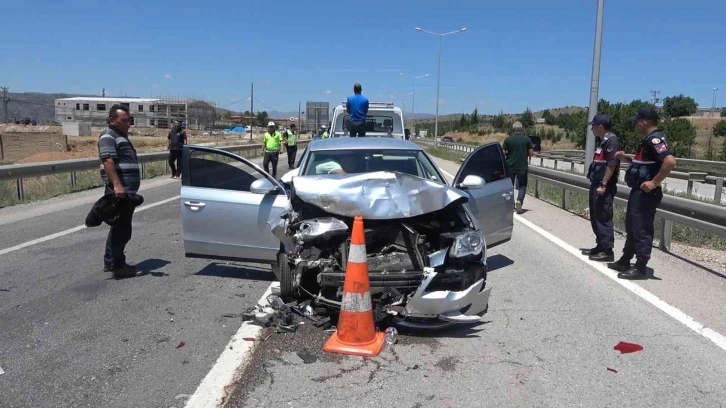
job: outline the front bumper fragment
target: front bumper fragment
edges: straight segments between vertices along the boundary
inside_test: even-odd
[[[485,279],[480,279],[468,288],[461,291],[443,291],[425,292],[437,274],[432,268],[425,268],[423,281],[415,293],[408,301],[406,307],[406,316],[418,319],[438,319],[452,323],[468,323],[477,322],[487,309],[491,288],[485,286]]]

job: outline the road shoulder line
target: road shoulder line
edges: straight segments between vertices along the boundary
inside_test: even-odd
[[[232,393],[254,350],[260,340],[263,326],[247,321],[242,323],[236,334],[233,335],[214,365],[202,381],[194,393],[187,402],[184,408],[203,408],[218,407],[226,403],[228,398]],[[274,290],[279,289],[279,282],[273,282],[266,290],[258,302],[259,306],[264,307],[268,305],[267,298]],[[255,339],[250,341],[244,339]]]
[[[642,287],[631,281],[618,278],[616,273],[610,270],[603,264],[590,260],[579,252],[580,251],[549,232],[517,214],[514,214],[514,219],[521,223],[550,241],[614,281],[634,294],[657,308],[701,336],[709,340],[726,352],[726,337],[712,329],[705,326],[694,319],[690,316],[679,309],[667,303],[652,293]],[[441,168],[442,172],[453,179],[455,176]]]

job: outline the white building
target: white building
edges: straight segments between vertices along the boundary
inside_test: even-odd
[[[169,128],[172,121],[178,120],[186,123],[188,128],[199,129],[207,129],[208,126],[213,125],[216,118],[216,110],[214,106],[204,101],[181,99],[159,99],[124,97],[72,97],[55,100],[55,114],[56,122],[85,122],[90,123],[94,126],[104,126],[107,122],[109,108],[116,104],[128,107],[132,118],[132,125],[163,128]]]

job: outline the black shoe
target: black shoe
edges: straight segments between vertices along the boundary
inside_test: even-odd
[[[631,266],[630,265],[630,261],[625,261],[621,259],[616,262],[612,263],[608,263],[608,268],[619,272],[623,272],[628,271]]]
[[[633,280],[638,279],[646,279],[647,277],[645,270],[638,267],[634,265],[634,266],[630,267],[627,271],[619,273],[617,278]]]
[[[599,253],[601,250],[597,245],[595,248],[582,250],[582,255],[590,255]]]
[[[595,253],[590,255],[589,258],[590,260],[598,262],[613,262],[614,260],[614,254],[611,252],[598,252],[600,253]]]

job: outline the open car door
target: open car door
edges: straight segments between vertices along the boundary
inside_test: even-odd
[[[272,264],[276,263],[281,243],[272,233],[268,224],[271,217],[277,217],[283,213],[289,203],[289,199],[282,185],[259,167],[246,159],[223,150],[186,144],[183,149],[182,166],[181,209],[185,255],[191,257],[252,262]]]
[[[513,184],[507,173],[507,168],[504,155],[499,143],[494,142],[480,147],[474,151],[465,159],[455,177],[453,185],[469,195],[469,201],[466,205],[478,220],[481,228],[485,235],[487,246],[490,248],[510,240],[512,236],[514,203]],[[463,186],[467,176],[477,176],[484,180],[484,185],[474,183],[467,186]]]

